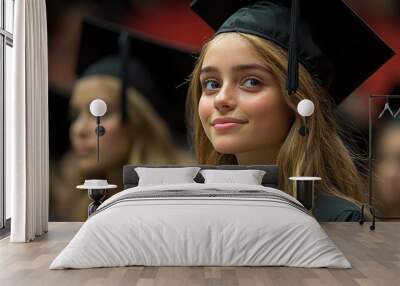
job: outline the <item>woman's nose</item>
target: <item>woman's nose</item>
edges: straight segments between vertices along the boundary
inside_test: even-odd
[[[72,123],[71,128],[72,134],[79,137],[88,137],[91,133],[92,131],[94,135],[95,125],[95,119],[84,115],[82,115],[77,118],[75,122]]]
[[[235,109],[237,103],[236,92],[234,88],[234,87],[227,86],[223,86],[217,95],[214,99],[214,107],[219,111],[222,113],[225,113],[234,109]]]

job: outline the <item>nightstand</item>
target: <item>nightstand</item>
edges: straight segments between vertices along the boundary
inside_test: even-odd
[[[89,198],[93,201],[89,204],[88,209],[88,217],[97,210],[98,207],[100,206],[104,199],[106,195],[107,189],[112,189],[117,187],[117,185],[108,184],[107,180],[99,180],[95,179],[97,180],[85,180],[85,183],[76,187],[78,189],[85,189],[89,192],[88,193]]]

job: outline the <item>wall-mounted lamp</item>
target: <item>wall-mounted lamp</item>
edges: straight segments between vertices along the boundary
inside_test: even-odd
[[[297,110],[300,116],[302,116],[303,122],[301,127],[299,130],[300,135],[304,137],[304,142],[305,161],[307,161],[308,146],[307,145],[307,137],[309,133],[308,124],[308,117],[309,117],[313,114],[315,109],[314,105],[312,101],[307,99],[304,99],[299,102],[297,106]]]
[[[312,212],[314,201],[314,188],[315,182],[322,179],[319,177],[308,177],[303,175],[302,177],[290,177],[289,179],[295,182],[294,197],[303,204],[305,208]],[[314,105],[312,101],[307,99],[303,99],[305,100],[301,100],[297,106],[297,110],[300,116],[302,116],[302,125],[299,130],[300,135],[304,137],[304,169],[307,165],[307,156],[308,150],[307,137],[309,133],[308,124],[308,118],[313,114],[315,109]]]
[[[99,162],[99,137],[104,135],[106,131],[104,127],[100,125],[101,117],[105,114],[107,110],[107,106],[105,102],[103,100],[99,99],[94,99],[90,104],[90,111],[92,115],[96,117],[96,120],[97,126],[95,130],[95,134],[97,135],[97,162]]]

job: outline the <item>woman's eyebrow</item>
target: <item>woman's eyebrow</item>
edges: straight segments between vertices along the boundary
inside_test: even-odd
[[[264,66],[259,64],[244,64],[246,65],[241,65],[235,66],[231,69],[236,72],[241,71],[251,70],[254,69],[262,71],[267,73],[271,73],[271,70]]]
[[[258,64],[244,64],[242,65],[238,65],[231,68],[232,71],[234,72],[238,72],[250,70],[255,70],[253,69],[259,70],[266,73],[271,73],[271,70],[268,68],[262,65]],[[206,66],[201,69],[200,75],[204,73],[217,73],[219,69],[213,66]]]
[[[210,66],[206,66],[202,68],[200,74],[200,75],[204,73],[213,73],[218,72],[218,69],[216,67]]]

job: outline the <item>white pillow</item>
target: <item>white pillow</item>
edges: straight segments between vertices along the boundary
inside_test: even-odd
[[[152,185],[175,184],[191,183],[195,183],[194,179],[200,169],[199,167],[193,167],[159,168],[136,167],[135,170],[137,172],[139,179],[138,186]]]
[[[247,170],[231,170],[209,169],[205,169],[200,171],[205,180],[205,183],[229,183],[242,184],[257,185],[261,185],[264,176],[266,172],[262,170],[249,169]]]

